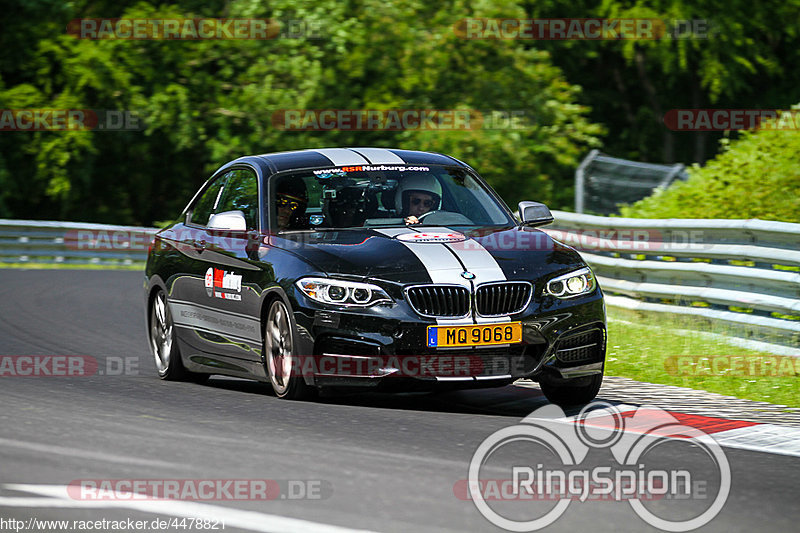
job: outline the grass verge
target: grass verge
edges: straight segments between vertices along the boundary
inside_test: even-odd
[[[119,265],[64,263],[37,263],[33,262],[17,263],[6,263],[0,262],[0,269],[23,269],[27,270],[50,269],[69,269],[92,270],[135,270],[144,271],[144,264],[133,264],[129,265],[119,264]]]
[[[732,337],[718,326],[712,329],[693,318],[669,315],[642,315],[609,307],[608,312],[608,347],[605,374],[624,377],[640,381],[691,388],[757,401],[762,401],[794,408],[800,407],[800,357],[778,356],[762,350],[732,344]]]

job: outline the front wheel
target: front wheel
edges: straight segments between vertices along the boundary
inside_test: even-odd
[[[270,305],[264,327],[264,357],[270,382],[275,393],[280,398],[296,400],[305,399],[313,395],[314,389],[305,383],[295,349],[295,335],[288,308],[280,299],[276,299]]]
[[[597,395],[601,386],[603,378],[602,374],[595,375],[558,381],[543,379],[540,382],[540,387],[545,396],[552,403],[564,407],[569,406],[584,405],[592,401]]]

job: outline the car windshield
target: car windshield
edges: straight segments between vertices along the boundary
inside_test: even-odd
[[[313,170],[276,176],[272,186],[273,196],[271,203],[272,225],[279,231],[286,231],[314,229],[401,226],[412,224],[416,227],[427,226],[507,226],[516,224],[504,206],[472,175],[464,169],[440,166],[362,165]]]

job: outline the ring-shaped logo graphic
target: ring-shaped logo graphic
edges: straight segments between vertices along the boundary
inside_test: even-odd
[[[468,486],[473,502],[484,517],[497,526],[512,532],[525,532],[538,530],[555,522],[566,510],[570,503],[570,499],[562,499],[547,513],[543,516],[532,520],[524,521],[511,520],[502,516],[491,508],[484,499],[480,484],[480,468],[501,446],[520,441],[528,441],[543,445],[559,458],[563,466],[567,467],[575,464],[575,459],[571,451],[560,437],[545,428],[527,424],[521,424],[498,430],[483,441],[474,454],[469,466]]]
[[[684,532],[696,529],[710,522],[722,509],[730,492],[731,480],[730,466],[722,449],[712,437],[698,429],[681,424],[667,412],[650,406],[638,408],[644,412],[661,414],[661,417],[649,417],[653,422],[651,427],[636,426],[636,435],[627,434],[628,439],[624,441],[626,417],[616,407],[607,402],[595,402],[584,407],[571,424],[560,408],[550,405],[531,414],[519,424],[499,430],[487,437],[476,450],[469,464],[468,479],[468,490],[474,504],[480,513],[494,525],[513,532],[527,532],[539,530],[553,523],[565,512],[571,501],[569,497],[560,499],[552,509],[542,516],[531,520],[512,520],[501,515],[487,504],[482,490],[480,474],[481,468],[501,447],[515,442],[526,441],[542,446],[559,459],[564,468],[579,466],[590,449],[609,448],[615,456],[621,457],[621,466],[636,467],[640,459],[659,444],[679,439],[701,449],[711,460],[719,473],[720,487],[710,507],[694,518],[677,521],[666,520],[647,509],[638,497],[626,499],[636,514],[650,525],[671,532]],[[610,416],[613,421],[613,428],[604,427],[602,432],[589,430],[592,416],[603,419],[603,426]],[[536,418],[541,410],[543,418]]]
[[[645,433],[630,449],[624,463],[629,464],[637,464],[642,456],[660,444],[669,441],[662,436],[667,435],[671,438],[678,438],[691,439],[692,444],[702,449],[714,463],[719,470],[720,476],[720,486],[716,496],[710,507],[698,516],[687,520],[679,521],[666,520],[656,515],[646,508],[639,498],[629,500],[630,505],[639,516],[649,524],[664,531],[675,532],[685,532],[694,530],[706,524],[718,514],[726,502],[730,491],[731,481],[730,466],[722,449],[716,441],[707,434],[695,428],[679,424],[670,424],[658,427],[658,439]]]
[[[622,437],[624,433],[624,422],[622,415],[618,409],[608,402],[598,401],[588,405],[581,410],[576,419],[576,432],[578,437],[586,446],[594,448],[606,448],[615,445]],[[601,438],[593,436],[591,426],[587,425],[587,421],[592,413],[604,416],[611,416],[614,422],[612,429],[605,429],[600,432],[607,434]]]

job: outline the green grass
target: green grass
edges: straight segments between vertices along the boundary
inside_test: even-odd
[[[138,264],[126,265],[122,264],[116,265],[86,264],[60,263],[38,263],[34,262],[16,263],[6,263],[0,262],[0,269],[25,269],[29,270],[38,269],[70,269],[93,270],[144,270],[144,264]]]
[[[645,382],[686,387],[747,399],[800,408],[800,358],[781,357],[773,354],[735,345],[727,341],[724,327],[705,326],[695,318],[667,315],[648,315],[644,317],[632,312],[609,308],[607,361],[605,373]]]

